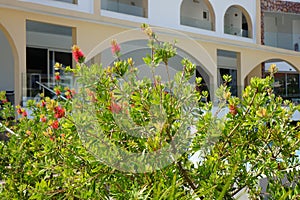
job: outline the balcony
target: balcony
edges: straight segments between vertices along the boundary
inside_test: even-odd
[[[204,29],[208,30],[212,30],[212,22],[211,22],[207,20],[200,20],[196,18],[185,16],[181,16],[181,25],[191,26],[192,27]]]
[[[271,12],[265,12],[263,22],[264,20],[264,37],[263,41],[264,45],[281,48],[289,50],[299,51],[300,39],[300,15],[294,14],[275,13]]]
[[[227,9],[227,10],[224,17],[224,33],[226,34],[233,35],[241,37],[251,38],[252,36],[252,24],[251,19],[249,15],[246,11],[246,10],[239,6],[232,6]]]
[[[234,35],[242,37],[249,37],[248,30],[243,29],[234,27],[226,26],[224,26],[224,33],[227,34]]]
[[[132,15],[140,17],[147,17],[148,13],[147,4],[148,4],[146,0],[142,1],[130,1],[124,0],[126,1],[116,0],[102,0],[101,3],[101,9],[111,11],[125,14]]]
[[[93,13],[94,9],[93,8],[94,4],[94,0],[22,0],[22,2],[28,3],[39,4],[45,6],[54,7],[60,9],[70,10],[76,12]],[[49,12],[53,12],[51,11],[49,10]]]
[[[299,43],[295,42],[293,42],[293,39],[294,35],[290,33],[274,32],[264,32],[264,43],[265,45],[275,47],[284,49],[291,50],[299,51]],[[300,35],[298,36],[299,38],[300,36]]]
[[[183,0],[180,7],[180,24],[183,25],[202,29],[209,30],[215,30],[214,26],[215,20],[215,16],[213,8],[209,1],[205,0],[199,0],[195,1],[187,0]]]
[[[67,3],[76,4],[79,2],[76,0],[53,0],[55,1],[64,2]]]

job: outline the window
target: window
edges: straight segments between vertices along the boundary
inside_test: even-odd
[[[224,84],[223,83],[223,78],[221,78],[225,75],[230,75],[232,79],[232,81],[227,85],[230,87],[230,91],[233,97],[234,96],[238,96],[238,83],[237,79],[238,65],[238,59],[237,52],[228,51],[224,50],[217,50],[217,55],[218,75],[218,85]]]
[[[72,54],[69,52],[60,52],[62,51],[48,49],[31,47],[27,47],[26,50],[26,70],[27,94],[29,97],[33,97],[37,95],[40,91],[40,86],[35,82],[37,81],[53,89],[55,83],[54,78],[54,69],[53,67],[57,61],[64,66],[62,67],[72,66]],[[69,77],[62,76],[62,85],[70,87],[72,83],[69,79]]]
[[[274,74],[274,82],[273,86],[275,94],[280,96],[284,98],[284,99],[288,99],[294,101],[298,103],[300,102],[300,76],[299,72],[287,62],[279,60],[271,60],[264,63],[264,71],[265,75],[268,75],[269,71],[268,73],[271,64],[276,64],[277,69],[278,67],[278,72]]]
[[[61,63],[64,67],[68,66],[72,66],[72,58],[71,47],[73,42],[72,29],[71,27],[63,26],[35,21],[26,20],[26,74],[23,75],[24,85],[25,91],[27,91],[24,97],[31,97],[29,98],[36,97],[41,91],[41,86],[35,83],[37,81],[51,88],[55,86],[54,74],[56,72],[53,66],[54,66],[56,62]],[[68,74],[63,74],[63,71],[60,71],[61,75],[61,83],[65,86],[73,87],[73,77]],[[47,96],[53,96],[50,91],[45,91]]]
[[[204,12],[203,10],[203,19],[205,20],[209,20],[209,13],[206,9]]]

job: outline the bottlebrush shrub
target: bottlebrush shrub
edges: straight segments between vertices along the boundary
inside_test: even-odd
[[[187,84],[195,70],[195,66],[185,58],[182,62],[183,69],[173,79],[163,84],[158,76],[151,79],[136,80],[136,69],[132,58],[120,59],[122,47],[113,39],[112,50],[116,57],[116,61],[113,66],[104,68],[96,65],[86,66],[84,62],[85,56],[78,46],[73,46],[73,54],[78,63],[75,69],[68,67],[64,70],[76,73],[80,82],[89,85],[80,89],[78,96],[68,88],[61,88],[60,77],[56,79],[57,85],[55,90],[58,95],[69,95],[67,99],[58,98],[54,100],[43,96],[40,102],[28,101],[27,108],[32,112],[30,118],[24,108],[17,107],[18,120],[10,119],[12,107],[6,102],[2,93],[1,115],[3,124],[14,131],[17,135],[9,135],[2,127],[1,131],[8,135],[10,141],[0,142],[0,178],[4,182],[0,188],[0,199],[197,199],[231,199],[242,190],[246,189],[252,199],[258,199],[265,195],[272,199],[290,199],[297,198],[300,191],[297,182],[299,173],[295,168],[300,164],[296,152],[300,147],[299,124],[292,123],[291,118],[298,107],[273,94],[273,66],[270,76],[264,79],[254,78],[241,94],[242,98],[232,97],[226,83],[230,81],[229,75],[224,77],[225,84],[220,86],[216,93],[219,111],[228,106],[229,112],[222,119],[210,111],[214,103],[199,101],[208,95],[207,91],[200,94]],[[144,154],[157,152],[169,145],[172,153],[178,156],[175,160],[161,160],[161,155],[157,153],[157,165],[150,166],[145,163],[142,174],[140,166],[132,166],[135,158],[124,160],[118,160],[120,155],[114,151],[116,157],[107,157],[109,152],[103,152],[99,155],[95,144],[103,144],[104,139],[120,149],[135,153],[144,152]],[[156,35],[148,25],[142,25],[142,29],[149,38],[149,43],[153,54],[144,58],[145,64],[152,69],[162,63],[168,69],[168,60],[176,55],[176,44],[160,42]],[[178,130],[185,132],[179,139],[184,139],[183,145],[189,145],[178,155],[172,147]],[[129,135],[127,130],[133,127],[127,122],[129,116],[132,124],[145,128],[151,134]],[[259,180],[263,177],[268,177],[269,183],[266,192],[262,192],[258,186]],[[95,128],[95,133],[86,131],[87,137],[77,124]],[[190,102],[197,102],[197,109],[187,113],[185,109],[191,107]],[[88,105],[94,111],[88,115],[80,114]],[[196,130],[190,136],[189,125],[193,123]],[[199,158],[192,163],[190,157],[199,154]],[[168,162],[165,167],[161,161]],[[196,78],[196,85],[201,81]],[[103,133],[100,138],[97,132]],[[92,119],[94,124],[88,123]],[[61,65],[56,64],[56,69]]]

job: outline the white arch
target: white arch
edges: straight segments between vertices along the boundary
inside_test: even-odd
[[[207,83],[209,86],[212,99],[213,99],[215,90],[217,87],[217,65],[211,57],[209,53],[199,43],[185,35],[179,32],[172,30],[160,28],[153,28],[153,30],[158,36],[160,41],[174,42],[172,41],[177,40],[176,46],[185,52],[187,52],[191,57],[195,59],[198,63],[194,64],[203,66],[203,70],[207,73],[209,77],[210,83]],[[131,41],[142,40],[147,39],[147,36],[140,30],[130,30],[115,35],[103,41],[88,53],[85,60],[90,60],[98,54],[106,49],[111,46],[111,40],[116,39],[119,44]],[[122,51],[122,46],[121,49]]]

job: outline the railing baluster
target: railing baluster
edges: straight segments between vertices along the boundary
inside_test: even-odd
[[[43,84],[37,81],[35,82],[42,87],[44,88],[42,89],[45,89],[49,91],[57,96],[55,92],[55,91]],[[63,99],[63,100],[67,100],[67,98],[64,98],[66,97],[60,95],[59,97]]]
[[[0,122],[0,127],[3,127],[5,130],[13,135],[18,136],[17,134],[10,129],[8,128]]]

